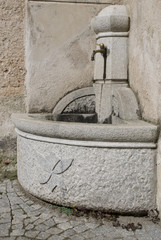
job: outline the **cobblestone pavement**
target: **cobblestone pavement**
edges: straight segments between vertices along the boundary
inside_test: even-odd
[[[49,240],[104,240],[161,240],[161,228],[159,224],[154,224],[149,218],[127,217],[118,217],[118,219],[115,223],[115,227],[113,226],[114,222],[109,220],[109,218],[104,217],[97,219],[89,215],[78,217],[74,215],[69,215],[60,211],[60,208],[57,208],[29,196],[22,191],[17,181],[4,180],[6,181],[0,183],[0,240],[4,239],[9,240],[23,240],[30,239],[39,240],[37,239]],[[138,222],[142,228],[135,231],[123,229],[123,224],[127,227],[129,222],[137,226]]]

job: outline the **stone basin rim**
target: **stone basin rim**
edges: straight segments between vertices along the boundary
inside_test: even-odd
[[[40,136],[54,138],[68,139],[75,140],[93,141],[97,141],[126,142],[142,142],[146,143],[147,142],[156,143],[158,136],[158,126],[144,121],[139,120],[135,121],[124,121],[124,123],[115,125],[113,124],[105,124],[89,123],[67,122],[62,122],[42,119],[50,114],[35,114],[37,115],[31,114],[12,114],[12,120],[15,125],[17,129],[23,132],[34,134]]]

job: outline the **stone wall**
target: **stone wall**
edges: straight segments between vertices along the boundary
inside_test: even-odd
[[[0,15],[1,15],[0,26],[0,83],[0,155],[11,155],[15,154],[16,142],[15,134],[13,125],[10,119],[11,114],[14,112],[20,112],[25,111],[24,102],[24,80],[25,76],[24,59],[24,13],[25,1],[19,0],[1,0]]]

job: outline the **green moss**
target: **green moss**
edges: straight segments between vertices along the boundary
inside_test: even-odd
[[[60,207],[60,211],[63,213],[67,214],[68,215],[72,215],[74,213],[73,209],[65,207]]]

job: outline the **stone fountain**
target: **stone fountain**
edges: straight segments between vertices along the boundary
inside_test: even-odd
[[[146,212],[150,209],[156,208],[156,165],[155,160],[156,156],[157,126],[141,120],[141,112],[139,108],[138,101],[128,83],[128,39],[130,24],[130,20],[125,6],[114,5],[104,8],[97,16],[92,19],[92,25],[96,35],[96,48],[93,52],[91,60],[95,60],[94,71],[93,87],[81,88],[71,92],[59,100],[51,113],[33,114],[17,114],[13,115],[13,119],[18,137],[18,180],[24,189],[35,196],[51,203],[72,207],[92,209],[112,212],[127,213],[142,213]]]

